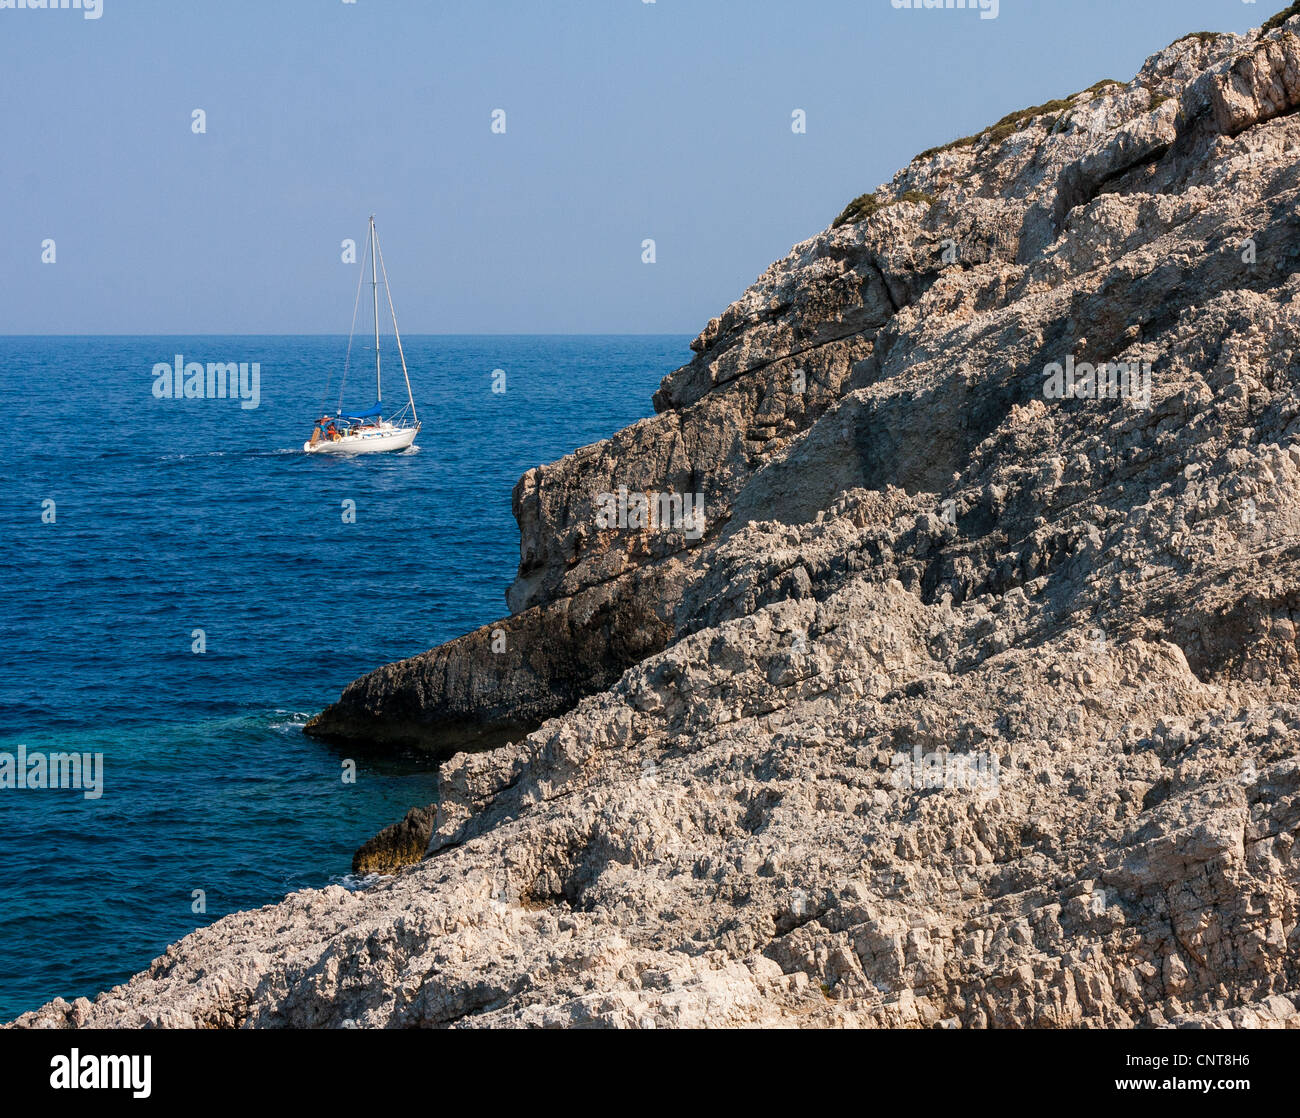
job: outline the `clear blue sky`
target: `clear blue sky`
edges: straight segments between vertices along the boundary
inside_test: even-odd
[[[1286,5],[1283,0],[1003,0],[996,21],[962,11],[896,11],[888,0],[269,0],[105,0],[98,21],[74,11],[0,10],[0,74],[6,102],[0,120],[0,333],[346,333],[357,271],[339,262],[341,240],[363,237],[366,215],[376,213],[401,326],[408,333],[695,333],[793,244],[824,228],[850,198],[887,180],[919,150],[974,131],[1012,110],[1074,92],[1106,76],[1128,80],[1147,56],[1190,30],[1246,30]],[[642,239],[657,241],[657,264],[641,263]],[[57,264],[41,264],[41,241],[56,240]],[[207,134],[191,132],[192,109],[207,111]],[[506,109],[507,133],[492,134],[490,113]],[[791,132],[791,112],[806,110],[807,134]]]

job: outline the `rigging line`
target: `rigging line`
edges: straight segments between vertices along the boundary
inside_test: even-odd
[[[386,293],[393,322],[396,342],[403,371],[404,378],[408,393],[408,405],[411,411],[413,420],[418,424],[418,417],[415,407],[405,360],[389,285],[381,250],[378,249],[377,234],[374,241],[381,269],[383,273]]]
[[[341,379],[339,400],[337,411],[341,413],[346,380],[350,365],[350,356],[355,330],[355,326],[359,305],[359,299],[364,273],[364,266],[365,258],[363,257],[359,271],[357,290],[354,302],[354,311],[350,329],[344,370]],[[329,385],[327,381],[326,398],[327,403],[329,392]],[[369,234],[367,248],[369,249]]]

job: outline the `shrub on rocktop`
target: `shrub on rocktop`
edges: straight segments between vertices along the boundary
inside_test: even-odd
[[[1096,93],[1108,86],[1119,86],[1123,84],[1113,79],[1104,79],[1083,90],[1075,93],[1064,99],[1058,99],[1007,114],[993,125],[976,134],[958,139],[945,144],[925,150],[913,158],[912,163],[958,147],[970,146],[987,136],[992,143],[999,143],[1022,129],[1038,117],[1056,113],[1057,118],[1054,124],[1059,123],[1066,110],[1072,107],[1075,99],[1086,93]]]
[[[1300,0],[1298,0],[1287,8],[1271,17],[1261,26],[1261,32],[1267,32],[1273,30],[1281,26],[1292,17],[1300,14]]]
[[[936,199],[931,195],[917,190],[909,190],[896,199],[880,202],[874,193],[860,195],[852,201],[848,205],[832,224],[832,228],[838,228],[847,224],[856,224],[883,208],[905,202],[917,204],[934,205]]]

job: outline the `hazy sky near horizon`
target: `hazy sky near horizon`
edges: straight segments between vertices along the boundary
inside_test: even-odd
[[[102,18],[87,20],[80,11],[0,10],[0,72],[6,96],[0,143],[0,334],[347,333],[358,270],[340,261],[344,238],[364,243],[366,215],[375,212],[400,323],[405,333],[695,333],[791,246],[823,229],[852,197],[889,180],[917,151],[978,130],[1010,111],[1078,91],[1105,77],[1129,80],[1149,55],[1191,30],[1246,31],[1286,5],[1284,0],[1001,0],[996,20],[961,10],[895,10],[887,0],[299,0],[102,0]],[[56,263],[41,263],[44,239],[56,241]],[[505,134],[491,131],[493,110],[506,110]],[[793,110],[806,112],[806,134],[791,131]],[[644,239],[655,239],[656,263],[642,263]],[[193,109],[206,112],[206,134],[193,132]]]

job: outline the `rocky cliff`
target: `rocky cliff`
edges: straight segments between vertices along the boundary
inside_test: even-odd
[[[1300,368],[1300,18],[1245,36],[1189,36],[1152,57],[1138,75],[1007,117],[981,134],[926,153],[768,271],[693,342],[694,359],[659,388],[655,417],[522,478],[513,495],[523,543],[508,620],[356,682],[312,727],[324,736],[417,744],[446,754],[464,742],[510,741],[445,761],[437,813],[414,812],[393,833],[404,850],[429,842],[423,860],[358,893],[330,887],[222,920],[179,941],[146,972],[93,1001],[53,1002],[21,1025],[901,1025],[946,1026],[1300,1025],[1300,691]],[[704,495],[704,525],[606,525],[597,495],[618,491]]]

